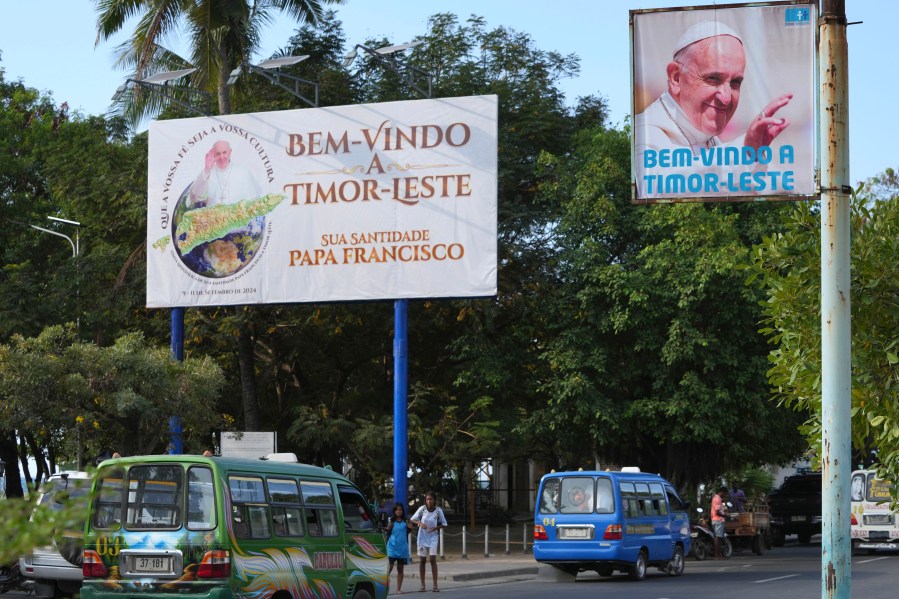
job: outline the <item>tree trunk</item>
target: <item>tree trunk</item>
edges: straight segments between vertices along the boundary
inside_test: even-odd
[[[16,441],[13,431],[3,431],[0,435],[0,457],[5,463],[6,496],[20,498],[24,495],[21,482]]]
[[[237,353],[241,382],[242,402],[244,410],[244,431],[260,431],[260,421],[258,401],[255,380],[254,348],[252,335],[248,323],[241,313],[241,307],[235,307],[235,313],[238,318],[238,342]]]
[[[229,89],[226,82],[228,74],[224,73],[217,85],[217,102],[220,115],[227,115],[231,113],[230,98]]]

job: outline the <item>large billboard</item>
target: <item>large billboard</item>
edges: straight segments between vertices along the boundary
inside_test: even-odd
[[[260,113],[152,122],[149,132],[147,307],[167,307],[420,298],[495,296],[497,273],[497,96],[478,96]]]
[[[731,201],[805,199],[817,196],[816,71],[816,16],[814,3],[781,2],[764,4],[691,7],[631,11],[633,144],[632,159],[633,202],[638,203],[698,201]]]

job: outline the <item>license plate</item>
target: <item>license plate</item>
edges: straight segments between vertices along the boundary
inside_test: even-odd
[[[586,528],[559,528],[560,538],[568,539],[585,539],[589,537],[589,530]]]
[[[167,556],[134,556],[134,571],[140,573],[160,573],[171,572],[171,557]]]
[[[806,517],[804,516],[792,516],[790,521],[797,522],[802,522],[806,521]]]
[[[892,515],[864,515],[864,522],[867,524],[873,524],[888,525],[892,523]]]

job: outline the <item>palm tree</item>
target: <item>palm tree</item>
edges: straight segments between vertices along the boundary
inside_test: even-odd
[[[272,21],[276,12],[286,13],[300,23],[314,23],[322,17],[324,4],[341,4],[344,0],[95,0],[98,14],[97,29],[97,44],[116,34],[134,17],[140,18],[132,37],[117,49],[117,64],[133,73],[134,79],[142,79],[155,72],[195,67],[190,87],[207,91],[217,96],[219,114],[230,114],[231,110],[227,78],[233,68],[249,60],[259,45],[261,28]],[[257,394],[254,377],[254,359],[252,335],[241,308],[237,306],[234,310],[238,321],[238,334],[237,356],[240,369],[245,431],[257,431],[260,425]],[[159,112],[164,99],[155,94],[140,93],[139,87],[124,106],[124,114],[135,126],[144,117]],[[182,30],[189,37],[190,60],[164,47],[162,41],[174,39]]]
[[[231,70],[250,58],[259,45],[261,28],[273,20],[277,13],[285,13],[300,23],[313,23],[321,18],[324,4],[341,4],[345,0],[95,0],[98,15],[96,44],[108,40],[136,16],[139,20],[131,38],[116,48],[116,65],[131,72],[136,79],[142,79],[154,72],[192,67],[197,69],[191,76],[191,87],[207,91],[217,97],[219,114],[230,114],[230,99],[226,82]],[[140,94],[137,89],[132,102],[123,108],[133,124],[160,110],[162,98],[150,94]],[[165,40],[174,40],[179,32],[188,35],[190,58],[183,57],[162,45]]]

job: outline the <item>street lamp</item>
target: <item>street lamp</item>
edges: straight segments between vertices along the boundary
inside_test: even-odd
[[[408,432],[408,298],[394,300],[394,501],[407,505]],[[386,69],[398,75],[407,85],[424,98],[432,98],[433,75],[410,64],[407,58],[401,55],[403,51],[422,45],[422,40],[373,49],[360,44],[355,45],[345,57],[343,63],[343,68],[349,68],[358,56],[357,50],[361,50]],[[423,78],[427,83],[426,89],[418,82]]]
[[[76,281],[76,330],[80,332],[80,264],[77,259],[80,253],[80,239],[79,234],[81,223],[77,221],[51,216],[47,216],[48,219],[56,222],[74,226],[76,227],[74,240],[67,235],[56,231],[35,225],[28,225],[39,231],[66,239],[70,243],[73,253],[73,259],[76,259],[76,267],[78,270],[78,277]]]
[[[375,49],[359,44],[355,45],[353,49],[344,56],[343,68],[349,68],[353,63],[358,55],[357,50],[361,50],[387,69],[403,77],[406,84],[425,98],[431,98],[432,94],[433,78],[432,74],[410,64],[407,58],[403,57],[400,53],[404,51],[422,45],[423,40],[400,44],[387,46]],[[426,80],[427,84],[426,90],[417,82],[417,78]]]
[[[116,91],[112,98],[112,102],[120,102],[124,100],[129,92],[129,83],[158,94],[187,110],[208,117],[211,113],[211,96],[208,92],[183,85],[174,85],[173,82],[194,72],[196,68],[186,69],[156,73],[144,79],[128,78]],[[205,101],[205,110],[198,109],[192,102],[194,95]],[[175,92],[183,93],[188,100],[184,101],[175,96]]]
[[[319,83],[281,72],[280,67],[293,65],[307,59],[310,55],[290,56],[269,59],[254,65],[244,62],[230,73],[227,83],[230,86],[235,84],[243,71],[253,72],[285,90],[312,107],[318,107],[319,101]],[[311,87],[314,91],[313,99],[308,98],[300,92],[300,84]],[[282,83],[281,78],[294,82],[292,88]]]
[[[45,233],[64,238],[70,243],[73,253],[73,258],[78,256],[80,252],[80,243],[78,229],[76,229],[75,240],[65,234],[49,229],[35,225],[30,225],[30,227]],[[81,223],[76,221],[50,216],[46,217],[51,220],[80,227]]]

